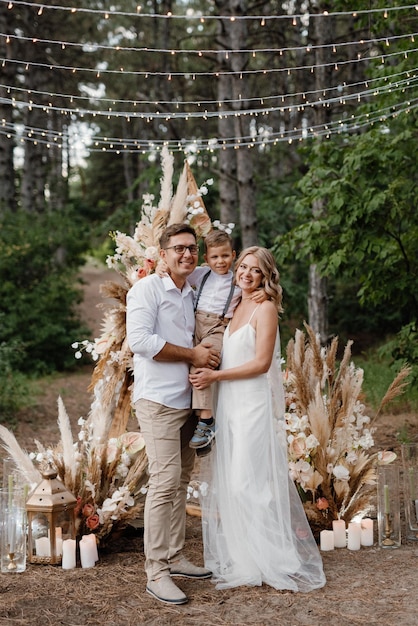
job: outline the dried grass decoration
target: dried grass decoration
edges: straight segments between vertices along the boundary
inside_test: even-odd
[[[52,462],[67,489],[77,497],[76,524],[78,536],[93,532],[102,545],[106,543],[129,523],[142,517],[148,478],[144,441],[140,433],[126,432],[131,410],[131,394],[133,379],[132,354],[126,341],[126,296],[129,289],[136,281],[153,272],[159,257],[159,239],[164,228],[172,223],[182,222],[191,223],[199,238],[213,229],[202,198],[213,181],[209,180],[198,188],[186,160],[174,197],[172,188],[173,156],[164,147],[162,154],[161,192],[158,206],[153,206],[154,196],[148,194],[144,196],[141,214],[133,236],[118,232],[112,233],[115,243],[115,253],[107,258],[107,264],[119,274],[120,281],[108,282],[101,286],[102,295],[113,300],[113,304],[105,309],[101,336],[93,342],[86,340],[72,343],[76,359],[87,353],[97,362],[89,388],[94,394],[88,418],[80,418],[78,437],[74,439],[67,413],[62,400],[58,398],[58,421],[61,439],[57,446],[47,447],[36,440],[37,452],[28,453],[21,449],[12,432],[0,425],[0,436],[4,447],[15,462],[23,483],[33,487],[40,481],[41,475],[36,465]]]
[[[299,491],[311,527],[316,537],[322,529],[332,529],[332,520],[343,519],[347,523],[357,516],[363,517],[373,511],[375,498],[376,464],[392,462],[397,456],[392,452],[371,452],[374,445],[373,433],[375,429],[372,424],[385,405],[403,392],[411,368],[403,367],[386,393],[373,420],[364,413],[365,407],[360,400],[364,371],[350,362],[352,340],[347,343],[341,362],[337,365],[338,338],[334,338],[328,348],[321,348],[319,339],[309,326],[305,324],[307,335],[299,329],[287,347],[287,368],[284,373],[286,408],[285,415],[290,473]]]

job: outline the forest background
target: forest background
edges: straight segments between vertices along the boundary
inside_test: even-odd
[[[144,194],[153,194],[158,202],[161,172],[160,155],[163,144],[174,154],[178,174],[186,157],[199,184],[214,179],[204,200],[211,219],[234,225],[233,236],[237,251],[255,242],[273,249],[284,286],[283,345],[307,319],[325,344],[334,335],[354,340],[353,353],[365,370],[368,398],[372,403],[403,362],[418,364],[417,315],[418,285],[416,243],[418,235],[417,187],[417,64],[418,12],[415,4],[371,0],[355,2],[325,1],[250,2],[243,0],[132,2],[80,0],[77,5],[0,0],[0,421],[12,421],[17,407],[33,398],[33,381],[52,372],[77,367],[71,343],[92,334],[79,319],[80,268],[92,259],[103,263],[114,244],[109,234],[116,230],[132,234],[141,214]],[[413,384],[406,401],[417,407]]]

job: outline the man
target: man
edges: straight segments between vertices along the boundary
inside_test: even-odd
[[[185,539],[186,495],[196,453],[188,446],[195,424],[191,409],[191,387],[189,381],[189,366],[217,368],[221,356],[209,343],[192,346],[195,323],[193,305],[193,291],[186,279],[197,266],[198,250],[194,228],[186,224],[173,224],[166,228],[160,239],[160,254],[168,267],[169,275],[162,278],[154,274],[140,280],[129,290],[127,298],[127,338],[134,355],[134,389],[133,400],[139,425],[145,440],[149,466],[149,484],[144,513],[144,530],[145,568],[148,580],[146,590],[158,600],[171,604],[184,604],[189,599],[174,583],[171,577],[176,576],[199,579],[212,577],[210,570],[193,565],[181,555]]]

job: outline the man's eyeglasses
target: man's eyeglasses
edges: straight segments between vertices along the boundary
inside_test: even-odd
[[[182,255],[186,252],[187,248],[192,255],[197,255],[199,250],[198,246],[196,245],[188,245],[190,246],[182,245],[176,245],[165,248],[165,250],[172,249],[174,250],[176,254]]]

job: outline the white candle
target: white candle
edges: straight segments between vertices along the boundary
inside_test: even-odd
[[[16,528],[16,520],[14,515],[9,511],[8,524],[8,539],[9,553],[11,554],[15,552],[15,548]]]
[[[62,555],[63,545],[63,540],[60,538],[56,538],[56,555],[58,556]]]
[[[35,545],[36,555],[42,557],[49,557],[51,556],[50,551],[50,539],[47,537],[42,537],[35,540]]]
[[[62,555],[62,542],[63,544],[62,537],[62,528],[60,527],[55,527],[55,548],[56,554],[57,556]],[[50,531],[48,528],[48,537],[50,540]]]
[[[384,513],[389,515],[390,511],[389,490],[389,487],[386,483],[384,486]]]
[[[76,567],[76,540],[70,539],[65,539],[62,544],[62,569],[72,569]]]
[[[361,521],[361,546],[372,546],[374,542],[373,535],[373,520],[369,518],[363,518]]]
[[[93,534],[84,535],[82,536],[82,540],[86,541],[91,543],[92,549],[93,554],[94,554],[95,561],[96,563],[99,559],[98,555],[97,542],[95,534],[91,533]]]
[[[95,566],[96,558],[96,554],[97,546],[93,545],[92,541],[87,539],[88,536],[84,535],[82,538],[79,545],[80,549],[80,554],[81,566],[84,568],[90,568]]]
[[[335,548],[345,548],[347,544],[346,525],[344,520],[333,520],[332,524],[333,528],[334,536],[334,544]]]
[[[350,550],[359,550],[361,545],[361,527],[360,523],[350,522],[348,526],[347,548]]]
[[[334,550],[334,534],[332,530],[324,530],[320,532],[320,549],[323,551],[329,551]]]

